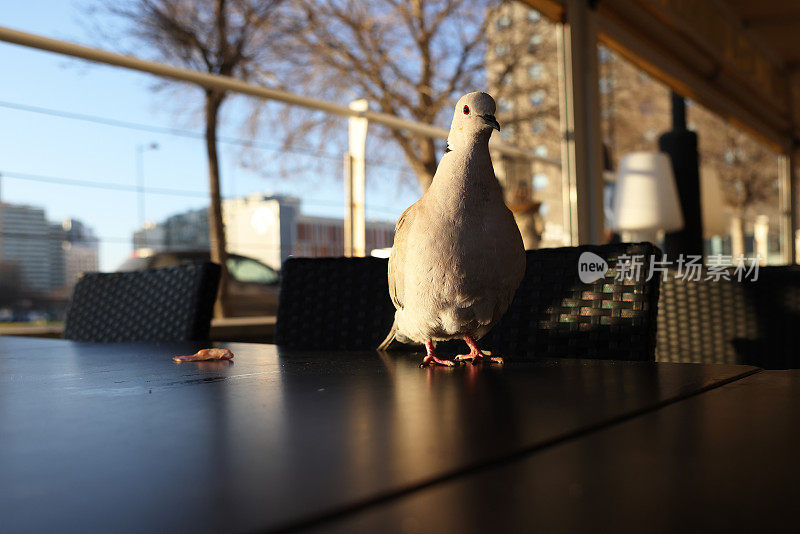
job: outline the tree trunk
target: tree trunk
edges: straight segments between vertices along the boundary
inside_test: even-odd
[[[435,142],[432,138],[420,139],[420,145],[421,151],[420,158],[421,168],[417,169],[418,180],[423,193],[429,188],[431,184],[438,165]]]
[[[219,110],[223,102],[225,95],[218,91],[208,90],[206,94],[205,107],[205,137],[208,161],[210,202],[209,211],[209,230],[210,252],[211,261],[220,265],[221,273],[218,294],[214,309],[214,316],[220,318],[228,315],[227,296],[228,278],[226,240],[223,221],[220,188],[220,174],[217,145],[217,124]]]

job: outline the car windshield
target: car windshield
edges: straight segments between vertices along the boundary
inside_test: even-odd
[[[276,271],[264,264],[252,259],[237,257],[229,257],[227,261],[227,265],[229,273],[235,280],[242,282],[269,284],[274,284],[278,283],[279,277]]]

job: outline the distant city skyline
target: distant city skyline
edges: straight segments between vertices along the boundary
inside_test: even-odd
[[[99,246],[94,231],[81,221],[71,218],[56,222],[51,219],[44,208],[22,204],[7,203],[0,200],[0,265],[18,270],[22,291],[30,290],[41,294],[71,288],[83,272],[98,270]]]

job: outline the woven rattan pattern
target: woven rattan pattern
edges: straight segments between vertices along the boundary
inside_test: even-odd
[[[207,340],[220,274],[219,265],[207,262],[121,273],[90,273],[83,275],[76,285],[67,311],[64,338],[78,341],[111,342]]]
[[[701,272],[700,280],[686,279],[673,272],[662,284],[662,296],[659,304],[657,356],[658,360],[676,362],[748,364],[774,369],[797,368],[800,364],[800,357],[796,354],[800,338],[800,269],[796,267],[760,267],[757,280],[745,278],[739,282],[732,271],[728,269],[728,279],[714,280],[706,269]]]
[[[373,349],[379,345],[391,328],[395,310],[388,293],[387,260],[378,258],[290,258],[283,264],[275,338],[276,344],[287,347],[307,349],[345,349],[356,350]]]
[[[659,249],[648,243],[570,247],[528,251],[526,273],[511,305],[502,319],[486,337],[482,344],[494,353],[511,359],[541,356],[653,361],[656,336],[656,317],[660,280],[657,274],[647,281],[651,259],[662,255]],[[578,276],[579,255],[587,251],[595,253],[607,262],[609,269],[603,278],[588,284],[581,282]],[[640,256],[642,262],[638,276],[617,280],[617,260],[621,255]]]
[[[642,254],[646,259],[643,271],[646,275],[651,254],[661,254],[650,244],[626,244],[591,247],[574,247],[527,251],[527,273],[508,312],[481,344],[506,357],[563,356],[636,360],[652,360],[656,325],[655,313],[658,296],[658,277],[648,283],[641,280],[614,281],[616,258],[622,254]],[[388,295],[387,260],[373,258],[338,258],[304,259],[290,259],[284,264],[276,330],[276,344],[289,347],[312,349],[372,349],[382,341],[392,324],[394,309]],[[582,284],[577,275],[579,255],[585,251],[592,251],[608,261],[610,269],[603,279],[591,284]],[[438,345],[437,350],[462,351],[465,347],[459,342]]]

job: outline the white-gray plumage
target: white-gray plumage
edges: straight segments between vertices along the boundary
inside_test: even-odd
[[[474,341],[487,333],[506,311],[524,274],[525,257],[522,239],[512,214],[506,206],[492,166],[488,145],[492,130],[500,128],[494,116],[495,102],[489,94],[474,91],[458,100],[448,139],[448,149],[440,162],[429,189],[419,200],[405,211],[398,221],[388,269],[390,295],[396,308],[395,323],[383,347],[395,336],[399,341],[425,343],[428,353],[423,363],[453,364],[434,356],[431,341],[463,338],[470,347],[470,353],[456,359],[482,360],[483,356]]]

